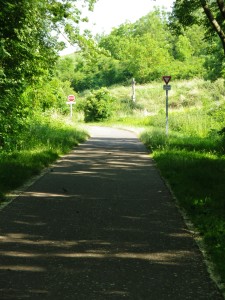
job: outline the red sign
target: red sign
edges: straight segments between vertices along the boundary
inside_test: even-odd
[[[68,101],[72,101],[71,102],[75,101],[75,96],[73,95],[69,95],[68,97]]]
[[[171,76],[163,76],[163,79],[166,84],[168,84],[171,79]]]

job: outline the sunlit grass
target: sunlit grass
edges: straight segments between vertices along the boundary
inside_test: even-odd
[[[0,199],[4,198],[4,194],[18,187],[24,183],[32,176],[37,174],[44,168],[53,162],[61,155],[68,152],[75,146],[86,139],[88,135],[86,132],[78,128],[74,123],[67,119],[53,114],[52,116],[48,115],[44,116],[38,116],[30,121],[31,122],[26,132],[21,133],[20,142],[14,149],[7,150],[0,152]]]
[[[171,132],[169,136],[165,135],[164,131],[155,129],[147,131],[141,135],[141,139],[151,151],[154,159],[163,176],[170,185],[180,205],[186,212],[203,238],[207,247],[208,252],[216,266],[216,268],[224,283],[225,280],[225,263],[224,265],[225,257],[224,251],[225,247],[225,197],[225,178],[224,174],[225,168],[225,159],[223,143],[223,137],[217,135],[209,136],[202,138],[198,136],[190,136],[184,133]]]

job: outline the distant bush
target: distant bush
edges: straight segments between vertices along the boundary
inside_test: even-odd
[[[112,96],[107,88],[101,88],[100,90],[94,91],[87,97],[85,102],[83,106],[84,114],[85,118],[85,122],[91,122],[107,120],[112,115],[114,98]]]

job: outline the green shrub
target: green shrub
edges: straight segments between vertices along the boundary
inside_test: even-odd
[[[109,90],[105,88],[102,88],[98,90],[91,93],[87,98],[85,102],[83,107],[85,119],[85,122],[101,121],[109,119],[109,118],[112,114],[114,98],[111,96]]]

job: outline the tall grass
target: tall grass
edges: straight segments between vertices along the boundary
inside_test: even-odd
[[[20,186],[28,179],[32,176],[37,174],[44,168],[54,161],[61,155],[69,151],[73,147],[88,137],[87,133],[81,129],[70,120],[55,113],[49,113],[44,115],[37,115],[29,120],[28,129],[22,133],[13,149],[8,149],[0,152],[0,198],[4,199],[4,194]]]
[[[172,88],[169,92],[169,107],[170,121],[171,125],[177,123],[177,126],[180,126],[180,121],[184,121],[185,118],[188,127],[188,120],[192,125],[193,118],[199,119],[200,118],[205,120],[205,127],[211,127],[211,121],[207,114],[209,110],[216,109],[225,103],[225,94],[224,81],[223,79],[219,79],[213,83],[199,79],[195,79],[190,81],[171,81]],[[142,124],[140,125],[150,125],[154,120],[154,116],[161,122],[160,127],[165,125],[165,92],[163,89],[163,82],[153,82],[145,85],[136,85],[136,102],[133,104],[131,100],[132,90],[131,86],[114,86],[110,88],[110,92],[117,100],[115,107],[115,112],[112,121],[115,122],[125,122],[129,123],[129,118],[132,126],[132,119],[139,119]],[[156,123],[154,126],[158,126]]]
[[[155,131],[144,133],[141,138],[146,145],[152,150],[152,155],[158,166],[163,176],[169,183],[181,206],[187,213],[202,236],[206,245],[208,253],[215,264],[216,270],[221,277],[223,284],[225,281],[225,197],[225,178],[224,174],[225,166],[224,143],[222,138],[218,138],[214,139],[207,137],[201,139],[197,137],[191,137],[183,135],[172,134],[168,137],[161,133],[161,135]]]
[[[211,131],[209,126],[207,131],[200,118],[196,126],[197,120],[187,127],[184,126],[182,131],[171,130],[167,137],[164,129],[149,128],[141,135],[141,139],[150,150],[155,161],[163,176],[169,183],[180,205],[186,212],[202,236],[207,248],[207,252],[211,258],[215,265],[216,272],[220,275],[222,282],[225,282],[225,200],[225,178],[224,174],[225,166],[225,148],[224,136]]]

